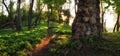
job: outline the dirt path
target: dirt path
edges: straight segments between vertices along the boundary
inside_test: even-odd
[[[51,48],[58,48],[60,45],[58,43],[54,42],[53,38],[59,38],[60,37],[64,39],[65,41],[66,39],[66,35],[57,35],[55,34],[50,37],[47,37],[41,41],[41,43],[37,45],[37,47],[33,50],[31,54],[27,56],[48,56]],[[65,42],[63,41],[61,40],[61,42]],[[58,39],[54,40],[57,41],[57,40]]]
[[[41,40],[43,41],[39,44],[37,46],[32,52],[29,56],[46,56],[46,54],[47,54],[50,47],[50,45],[51,37],[47,37],[43,40]]]

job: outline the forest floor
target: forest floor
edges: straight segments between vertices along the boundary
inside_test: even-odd
[[[69,50],[68,49],[69,48],[70,49],[72,48],[67,47],[65,47],[64,49],[64,43],[66,43],[68,39],[69,36],[70,38],[70,35],[64,35],[66,34],[58,35],[54,35],[51,37],[46,37],[42,42],[38,44],[36,48],[34,48],[34,49],[31,54],[31,55],[28,56],[120,56],[120,34],[118,33],[104,33],[104,34],[103,38],[110,41],[108,44],[108,42],[104,42],[104,45],[101,47],[99,48],[102,48],[102,52],[101,50],[96,50],[99,52],[97,53],[93,51],[97,51],[93,49],[91,52],[87,51],[87,53],[79,54],[81,55],[76,55],[78,52],[72,49],[71,51]],[[71,54],[68,53],[69,51],[70,53]],[[88,55],[83,55],[86,54]],[[62,45],[62,49],[61,47]],[[66,48],[67,48],[67,51],[66,49]]]
[[[107,33],[103,33],[103,37],[105,40],[104,42],[103,40],[101,41],[100,39],[96,39],[96,40],[102,42],[100,43],[94,43],[96,44],[90,47],[90,44],[89,43],[93,44],[94,40],[95,39],[90,38],[86,39],[84,39],[84,41],[86,45],[87,46],[91,48],[86,50],[85,50],[86,48],[82,49],[84,50],[79,49],[79,47],[81,48],[82,43],[81,45],[80,41],[74,41],[74,43],[71,39],[71,27],[63,24],[57,25],[56,23],[57,28],[52,29],[53,34],[54,32],[53,36],[49,37],[47,37],[47,24],[41,24],[41,25],[31,29],[32,30],[28,30],[27,27],[24,27],[22,31],[18,32],[14,30],[6,28],[7,29],[4,29],[0,30],[0,56],[120,56],[120,32]]]
[[[54,33],[54,35],[50,37],[46,37],[46,38],[42,40],[42,42],[38,44],[36,48],[34,48],[34,49],[30,55],[31,56],[53,56],[48,54],[52,54],[48,52],[52,51],[52,48],[54,51],[54,48],[59,48],[62,43],[63,45],[62,41],[65,42],[66,42],[67,36],[63,34],[64,35],[55,35]],[[61,36],[63,40],[58,39],[55,37],[60,37],[61,39]],[[53,41],[53,39],[54,39],[54,40]],[[59,40],[60,40],[60,41],[59,42]],[[57,43],[56,44],[56,42],[57,42]],[[50,49],[51,49],[51,50],[50,51]]]

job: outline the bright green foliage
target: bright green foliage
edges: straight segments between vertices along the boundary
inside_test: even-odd
[[[62,24],[59,25],[53,29],[51,30],[56,33],[67,34],[71,34],[72,30],[71,32],[71,26],[66,25]]]
[[[62,5],[64,5],[66,1],[67,0],[43,0],[43,2],[46,6],[47,4],[47,7],[49,11],[48,10],[49,14],[47,17],[51,19],[55,19],[53,20],[58,21],[58,19],[60,23],[60,18],[61,20],[60,15],[61,12],[60,12]]]
[[[47,36],[47,22],[41,21],[41,22],[40,26],[37,26],[37,27],[30,30],[27,30],[27,27],[24,27],[23,31],[19,32],[14,31],[10,29],[6,29],[0,30],[0,56],[21,56],[19,55],[23,56],[27,56],[27,53],[32,50],[33,50],[34,47],[35,49],[36,44],[40,43],[41,40],[46,36]],[[65,33],[66,31],[70,33],[71,32],[70,28],[71,30],[71,27],[66,25],[61,25],[60,23],[60,25],[56,23],[57,24],[53,24],[57,26],[57,27],[59,27],[52,31],[55,32],[57,31],[58,28],[60,33],[61,32]],[[65,42],[68,40],[64,39],[64,43]],[[59,40],[58,42],[60,42]]]
[[[113,7],[115,12],[118,13],[120,13],[120,0],[101,0],[104,2],[108,4],[108,6],[106,7],[112,6]]]
[[[38,7],[42,5],[43,5],[43,1],[41,0],[35,0],[38,2],[36,3],[37,7]]]
[[[12,20],[16,19],[14,18],[16,13],[16,11],[13,7],[15,2],[11,1],[10,0],[10,4],[8,6],[10,12],[10,16]]]
[[[43,39],[42,38],[46,36],[47,32],[46,29],[47,31],[47,27],[46,26],[42,26],[40,29],[40,27],[34,28],[30,30],[25,30],[25,27],[23,31],[19,32],[14,31],[10,29],[6,29],[0,30],[0,56],[27,56],[27,52],[31,51],[32,49],[33,51],[33,46],[34,48],[36,44],[39,43],[41,43],[39,42]]]
[[[66,1],[67,0],[43,0],[43,4],[44,3],[48,5],[48,9],[49,8],[52,6],[54,8],[58,8],[63,5]]]
[[[120,0],[113,0],[113,6],[115,10],[116,13],[120,13]]]

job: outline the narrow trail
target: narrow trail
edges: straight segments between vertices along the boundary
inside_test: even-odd
[[[57,35],[55,34],[49,37],[47,37],[40,42],[35,48],[36,49],[32,49],[34,50],[27,56],[48,56],[51,49],[52,48],[59,48],[60,46],[58,43],[54,42],[53,38],[55,37],[56,38],[60,37],[59,36],[65,40],[66,40],[66,35]],[[61,42],[64,42],[62,39]],[[56,42],[57,40],[57,39],[55,40]],[[59,40],[60,39],[58,39],[58,40]]]
[[[39,44],[38,45],[34,50],[33,50],[31,55],[29,56],[46,56],[46,54],[47,54],[50,47],[50,45],[51,37],[47,37]]]

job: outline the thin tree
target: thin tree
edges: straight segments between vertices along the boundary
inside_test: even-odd
[[[51,18],[52,20],[51,16],[53,11],[53,9],[51,5],[50,8],[48,12],[50,13],[48,16],[48,21],[47,19],[48,27],[47,32],[49,37],[52,36],[52,32],[51,31],[52,25],[50,23]]]
[[[113,32],[118,31],[119,31],[120,24],[119,23],[120,14],[118,12],[117,16],[117,20],[113,30]]]
[[[12,29],[14,29],[14,23],[12,19],[12,17],[10,11],[5,2],[5,0],[2,0],[2,2],[6,9],[8,13],[8,22],[2,26],[9,24],[10,24]]]
[[[101,10],[101,14],[102,26],[102,30],[103,32],[107,32],[105,25],[107,23],[104,21],[104,17],[106,10],[110,7],[108,6],[105,8],[104,9],[103,2],[104,1],[100,1]]]
[[[17,20],[16,25],[17,23],[16,28],[17,32],[18,31],[22,30],[21,17],[21,13],[20,8],[21,4],[21,0],[18,0],[17,3]]]
[[[9,16],[10,14],[10,13],[9,9],[5,3],[5,0],[2,0],[2,2],[6,9],[8,13]]]
[[[37,13],[35,21],[33,22],[35,25],[36,27],[39,22],[40,22],[41,18],[41,13],[43,9],[45,6],[45,4],[44,6],[41,0],[36,0],[36,8],[37,6],[36,11],[37,12],[36,15]],[[42,6],[43,6],[43,7],[42,8]]]
[[[32,28],[32,10],[33,8],[34,0],[31,0],[30,5],[28,18],[28,29]]]

